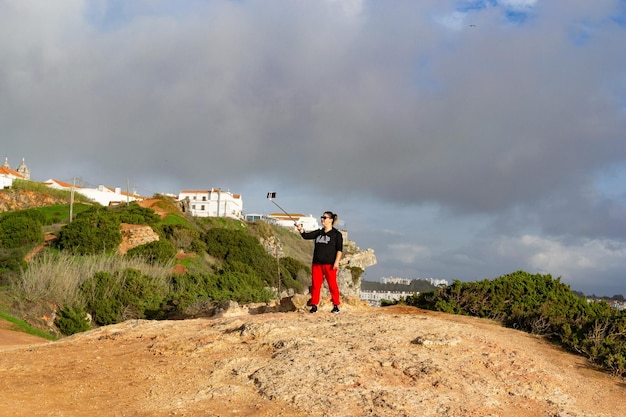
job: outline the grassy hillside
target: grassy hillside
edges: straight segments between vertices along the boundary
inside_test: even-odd
[[[29,205],[0,213],[0,311],[53,334],[70,334],[99,325],[115,323],[130,318],[166,318],[196,315],[225,299],[243,302],[261,302],[277,297],[272,288],[277,288],[280,271],[280,289],[302,292],[308,285],[310,255],[313,245],[287,229],[262,222],[249,223],[225,218],[194,218],[181,212],[176,201],[162,195],[142,202],[108,208],[78,203],[73,206],[73,221],[69,224],[69,201],[63,205],[63,194],[52,200],[35,186],[28,190],[23,186],[18,190],[11,190],[11,195],[27,192]],[[134,247],[124,256],[116,252],[122,240],[119,226],[124,223],[150,226],[158,235],[160,240]],[[274,256],[276,246],[283,252],[279,264]]]

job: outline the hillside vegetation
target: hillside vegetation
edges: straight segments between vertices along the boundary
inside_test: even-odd
[[[136,203],[112,207],[94,205],[74,204],[74,220],[69,223],[69,204],[8,211],[0,214],[0,278],[5,300],[11,301],[1,309],[22,317],[34,326],[58,334],[68,335],[98,326],[117,323],[132,318],[162,319],[191,317],[205,313],[222,301],[233,300],[241,303],[265,302],[278,297],[276,287],[282,291],[303,292],[308,285],[310,244],[287,230],[263,222],[251,223],[228,219],[202,219],[185,216],[171,198],[160,196],[153,199],[149,208]],[[118,252],[122,239],[121,224],[147,225],[158,234],[159,239],[130,249],[124,256]],[[269,240],[280,241],[284,255],[280,260],[270,254],[261,243]]]
[[[476,282],[465,282],[455,281],[450,286],[410,297],[405,300],[407,304],[423,308],[456,314],[469,315],[496,320],[509,327],[546,337],[572,351],[583,355],[612,374],[626,377],[626,311],[612,308],[605,302],[589,303],[585,299],[578,296],[566,285],[548,275],[530,274],[521,270],[492,280],[484,280]]]

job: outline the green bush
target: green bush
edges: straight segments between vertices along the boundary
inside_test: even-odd
[[[238,262],[226,264],[224,269],[215,274],[202,273],[174,275],[170,278],[169,293],[167,303],[169,311],[167,312],[169,316],[181,316],[188,307],[203,301],[220,301],[233,300],[241,303],[256,302],[268,302],[273,296],[272,292],[266,288],[264,282],[255,275],[254,271],[249,265]]]
[[[82,213],[72,222],[62,228],[59,234],[58,244],[60,248],[76,255],[90,255],[115,252],[118,248],[122,240],[120,229],[121,222],[116,214],[103,207],[94,207]]]
[[[227,269],[215,275],[215,279],[212,286],[208,288],[208,295],[210,299],[218,301],[234,300],[240,303],[255,302],[268,302],[272,297],[272,293],[266,289],[265,284],[262,280],[255,275],[251,267],[246,264],[235,262],[230,264]]]
[[[15,217],[22,218],[26,218],[37,221],[40,224],[46,224],[46,215],[38,209],[31,208],[27,209],[7,212],[0,214],[0,223],[5,219]]]
[[[169,224],[162,225],[156,230],[159,234],[161,238],[169,240],[173,244],[175,248],[184,250],[185,251],[193,251],[195,242],[199,241],[200,236],[199,232],[186,225],[178,224],[169,225]],[[202,253],[206,251],[206,245],[203,242],[199,252],[197,253]]]
[[[30,210],[6,213],[0,219],[0,248],[11,249],[34,245],[43,242],[42,224],[36,211]]]
[[[352,283],[356,285],[359,281],[365,270],[359,267],[353,266],[349,268],[352,278]]]
[[[114,274],[107,272],[98,272],[92,277],[85,281],[80,288],[87,301],[87,309],[97,325],[105,325],[117,323],[122,321],[122,312],[123,306],[121,300],[119,299],[120,285],[119,281]]]
[[[154,278],[143,274],[139,271],[134,269],[127,269],[115,273],[99,272],[84,282],[80,289],[86,301],[87,309],[96,324],[101,325],[115,324],[128,319],[147,318],[155,318],[159,316],[162,305],[166,297],[167,288],[165,284]]]
[[[475,282],[465,282],[455,281],[449,286],[407,298],[407,304],[427,309],[443,311],[449,313],[471,315],[498,320],[506,326],[545,336],[573,351],[584,355],[591,361],[600,365],[615,375],[626,376],[626,312],[613,309],[606,303],[588,303],[585,299],[578,296],[566,285],[548,275],[530,274],[523,270],[494,279]]]
[[[187,307],[200,301],[209,299],[208,288],[213,285],[214,276],[206,274],[190,274],[186,274],[174,275],[170,278],[167,304],[169,309],[173,310],[170,314],[174,316],[185,311]]]
[[[311,272],[310,267],[291,257],[285,257],[280,259],[281,273],[282,283],[285,288],[292,288],[297,292],[302,292],[303,289],[309,286],[310,282],[310,276]]]
[[[125,204],[114,207],[111,211],[116,214],[122,223],[147,225],[154,226],[160,221],[160,216],[155,213],[153,209],[141,207],[137,202],[130,202],[129,204]]]
[[[90,330],[90,325],[85,310],[79,307],[64,306],[57,312],[57,316],[55,320],[55,324],[59,329],[62,334],[67,336],[85,331]]]
[[[26,262],[24,260],[25,252],[24,248],[16,248],[14,249],[0,249],[0,285],[8,285],[14,282],[18,278],[21,271],[25,270],[27,266]]]
[[[267,286],[273,283],[277,268],[275,258],[268,254],[255,237],[247,235],[245,231],[228,229],[214,228],[207,231],[204,235],[203,239],[207,246],[207,252],[212,256],[223,259],[225,263],[241,262],[252,266],[255,275],[263,281]]]
[[[131,257],[136,256],[140,257],[150,264],[154,265],[155,264],[167,265],[172,263],[176,255],[176,249],[168,240],[158,240],[141,245],[131,249],[126,254]]]

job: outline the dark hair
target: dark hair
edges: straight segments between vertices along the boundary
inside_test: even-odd
[[[334,225],[337,221],[338,220],[338,216],[337,214],[332,212],[333,211],[325,211],[324,213],[325,215],[329,215],[333,220],[332,224]]]

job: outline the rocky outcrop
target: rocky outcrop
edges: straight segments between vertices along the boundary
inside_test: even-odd
[[[159,236],[150,226],[125,224],[121,224],[122,242],[118,250],[118,254],[124,254],[133,248],[150,242],[159,240]]]
[[[339,286],[341,290],[342,296],[350,296],[359,297],[362,275],[366,268],[375,265],[377,262],[373,249],[361,250],[357,248],[357,251],[353,253],[347,253],[340,264],[340,267],[337,276]]]
[[[0,213],[2,212],[20,210],[31,208],[49,206],[59,204],[70,204],[66,199],[31,191],[10,189],[11,190],[4,190],[0,192]]]

